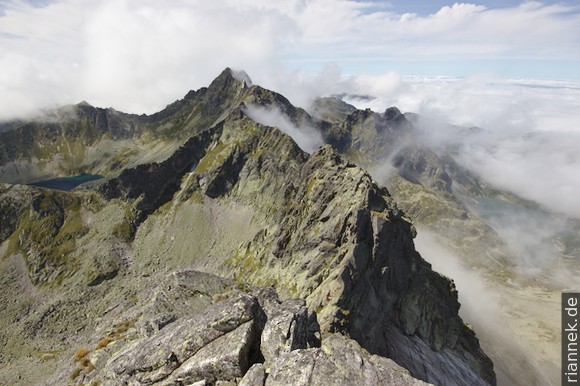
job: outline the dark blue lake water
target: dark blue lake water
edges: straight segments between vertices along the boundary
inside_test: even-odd
[[[98,180],[104,177],[99,175],[85,174],[81,174],[81,175],[69,177],[64,177],[31,183],[28,185],[39,187],[52,189],[66,191],[71,191],[76,187],[84,183],[91,181]]]

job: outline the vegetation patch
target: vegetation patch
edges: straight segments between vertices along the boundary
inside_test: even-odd
[[[74,380],[83,373],[88,374],[93,371],[95,367],[87,356],[91,353],[87,348],[81,347],[77,351],[73,357],[73,363],[77,363],[77,366],[70,375],[70,379]]]
[[[73,357],[73,362],[78,363],[76,362],[80,363],[86,359],[86,358],[90,352],[91,351],[83,347],[82,347],[78,349]]]
[[[99,340],[96,346],[96,350],[102,349],[106,347],[111,343],[117,340],[124,338],[126,333],[130,328],[134,327],[137,318],[132,319],[128,319],[121,322],[115,324],[113,330],[104,337]]]
[[[231,152],[226,150],[230,149],[227,145],[219,141],[212,149],[207,152],[205,156],[201,159],[195,170],[198,173],[202,173],[210,171],[219,166],[227,159]]]
[[[42,190],[33,199],[29,208],[20,215],[17,228],[9,238],[6,256],[19,252],[23,254],[26,260],[32,281],[36,284],[44,284],[59,283],[63,277],[72,274],[79,267],[72,255],[76,248],[76,240],[87,233],[88,229],[83,220],[81,207],[82,197],[74,194],[46,190]]]

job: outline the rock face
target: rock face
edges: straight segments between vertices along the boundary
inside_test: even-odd
[[[370,354],[360,347],[355,341],[347,339],[340,335],[331,335],[324,340],[321,348],[315,349],[301,349],[288,353],[281,357],[275,362],[267,379],[265,385],[399,385],[427,385],[427,383],[413,378],[392,361],[386,358]]]
[[[413,247],[414,227],[384,187],[377,185],[366,171],[346,161],[328,144],[310,155],[302,151],[291,138],[275,128],[258,124],[248,117],[246,107],[255,104],[283,111],[295,125],[317,123],[305,111],[293,107],[284,97],[253,85],[227,70],[207,88],[191,93],[155,116],[135,118],[134,138],[154,137],[172,151],[164,158],[134,158],[135,167],[127,164],[86,189],[70,193],[6,185],[0,189],[0,205],[9,215],[2,216],[2,250],[8,261],[23,257],[32,283],[59,302],[62,326],[45,341],[72,355],[74,361],[57,360],[51,383],[102,384],[217,384],[221,382],[268,384],[293,384],[394,384],[423,384],[414,377],[438,385],[495,385],[492,361],[482,352],[474,332],[458,316],[459,303],[453,282],[433,271]],[[406,131],[406,122],[398,110],[390,109],[376,119],[368,112],[360,112],[350,120],[369,122],[361,131],[400,128]],[[69,309],[90,316],[78,326],[79,340],[97,349],[74,352],[64,335],[73,327],[65,314]],[[25,311],[9,311],[35,323],[44,321],[37,314],[48,302],[39,298]],[[338,144],[358,143],[360,136],[340,137],[346,128],[335,130],[325,124]],[[7,327],[11,339],[31,339],[29,335]],[[5,356],[18,356],[13,350]]]
[[[110,385],[129,384],[152,385],[217,384],[221,382],[244,385],[307,385],[330,384],[421,385],[426,384],[413,378],[406,371],[388,359],[369,354],[351,339],[336,334],[325,338],[321,349],[320,333],[315,314],[308,311],[303,300],[280,300],[272,288],[250,288],[238,289],[233,281],[194,271],[173,272],[162,284],[153,290],[154,296],[152,301],[139,309],[127,311],[140,314],[140,324],[129,327],[125,338],[116,341],[110,338],[93,350],[78,352],[73,369],[67,368],[57,374],[48,384],[60,385],[66,383],[67,372],[71,371],[69,378],[77,384],[93,384]],[[193,309],[176,309],[171,318],[159,310],[159,299],[173,297],[174,303],[197,304]],[[160,320],[166,321],[152,330],[146,328]]]

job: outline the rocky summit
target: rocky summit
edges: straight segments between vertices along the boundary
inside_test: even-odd
[[[454,281],[435,272],[414,248],[415,227],[384,186],[377,184],[359,164],[391,144],[388,136],[412,131],[412,124],[395,108],[379,116],[328,100],[311,113],[291,105],[283,96],[252,84],[246,75],[226,69],[209,87],[191,92],[156,115],[139,116],[93,107],[86,103],[65,107],[28,122],[11,123],[0,135],[0,271],[1,289],[0,384],[107,385],[496,385],[493,364],[480,347],[476,334],[457,314],[460,306]],[[396,160],[409,179],[419,178],[449,195],[447,178],[424,160],[426,152],[410,148]],[[284,116],[285,126],[319,130],[325,145],[308,154],[289,136],[260,117],[261,110]],[[20,184],[84,173],[105,176],[68,192]],[[380,144],[372,140],[379,127],[389,133]]]

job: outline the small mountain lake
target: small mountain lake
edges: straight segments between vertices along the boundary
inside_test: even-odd
[[[59,190],[66,191],[70,191],[82,184],[91,181],[98,180],[103,178],[103,176],[84,173],[76,176],[67,177],[63,177],[31,183],[29,185],[37,187]]]

